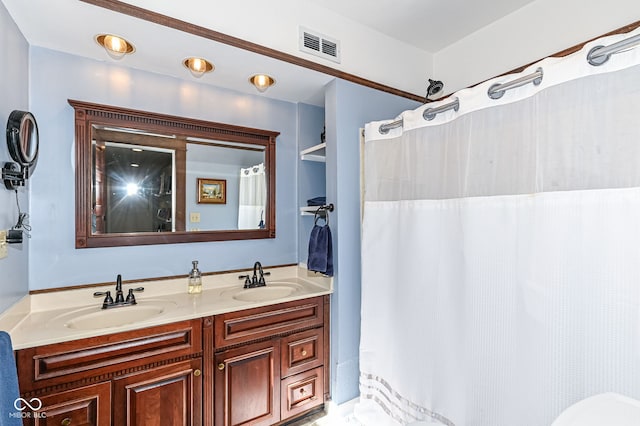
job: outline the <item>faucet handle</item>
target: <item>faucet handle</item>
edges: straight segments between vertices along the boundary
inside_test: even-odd
[[[270,272],[264,272],[262,270],[258,281],[258,285],[261,286],[266,286],[266,282],[264,276],[266,275],[270,275]]]
[[[248,274],[246,275],[241,275],[237,278],[241,279],[245,279],[244,286],[244,288],[249,288],[251,285],[252,284],[250,275]]]
[[[128,290],[128,294],[126,298],[125,303],[130,304],[137,304],[136,300],[135,299],[134,292],[142,292],[144,291],[144,287],[140,287],[136,288],[131,288]]]
[[[94,297],[100,297],[105,296],[103,303],[102,309],[106,309],[111,305],[113,305],[114,301],[109,290],[105,292],[94,292]]]

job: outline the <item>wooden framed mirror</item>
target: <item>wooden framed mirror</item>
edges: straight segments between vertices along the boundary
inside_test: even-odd
[[[75,214],[76,248],[106,247],[212,241],[275,238],[275,153],[277,132],[122,108],[73,100],[68,100],[75,112],[76,176],[76,203]]]

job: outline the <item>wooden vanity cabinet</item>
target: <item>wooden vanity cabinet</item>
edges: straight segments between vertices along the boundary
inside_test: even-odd
[[[202,333],[201,320],[197,319],[125,332],[24,349],[16,351],[16,358],[21,396],[28,401],[36,398],[42,401],[42,407],[30,416],[24,418],[24,425],[143,425],[148,426],[173,424],[202,425]]]
[[[211,393],[215,396],[213,405],[205,408],[205,418],[213,417],[214,426],[265,425],[278,424],[322,405],[328,396],[325,392],[326,373],[325,364],[328,348],[324,343],[328,332],[328,295],[219,315],[213,318],[212,336],[207,337],[207,328],[204,329],[205,355],[206,365],[210,366],[213,376]],[[207,349],[207,341],[214,343]],[[212,353],[207,355],[209,349]]]
[[[125,332],[18,350],[16,356],[21,396],[28,401],[35,397],[42,402],[42,407],[30,417],[24,418],[24,424],[30,426],[60,425],[129,426],[236,426],[240,425],[263,426],[280,424],[320,407],[329,397],[328,388],[329,295],[306,299]]]

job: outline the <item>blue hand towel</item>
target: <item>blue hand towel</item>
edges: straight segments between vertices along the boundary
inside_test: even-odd
[[[313,198],[307,200],[307,205],[310,206],[322,206],[326,204],[326,196],[322,196]]]
[[[5,331],[0,331],[0,426],[22,426],[21,412],[15,408],[16,401],[20,397],[19,392],[17,373],[10,336]]]
[[[331,232],[328,223],[322,226],[318,225],[316,221],[310,235],[307,268],[312,271],[320,272],[328,276],[333,276],[332,240]]]

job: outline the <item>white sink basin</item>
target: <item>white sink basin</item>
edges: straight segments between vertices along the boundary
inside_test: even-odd
[[[233,294],[232,298],[239,301],[254,302],[261,302],[274,300],[290,296],[297,292],[303,287],[298,284],[285,282],[274,282],[266,284],[268,286],[246,289],[242,289]]]
[[[52,321],[54,323],[63,322],[64,327],[81,330],[93,330],[116,327],[147,320],[160,315],[170,308],[176,306],[175,302],[159,301],[152,301],[150,302],[140,302],[136,305],[118,307],[103,310],[100,306],[80,309],[60,316]]]

